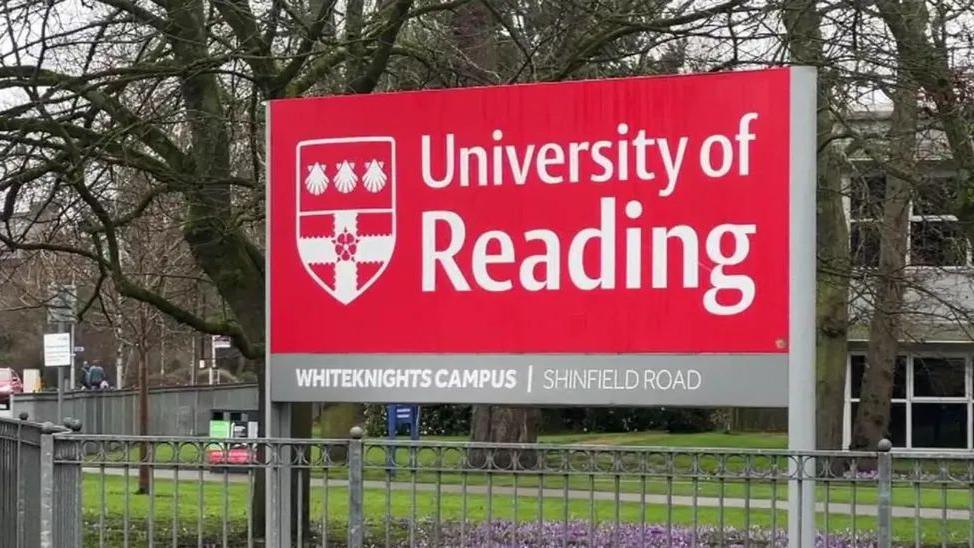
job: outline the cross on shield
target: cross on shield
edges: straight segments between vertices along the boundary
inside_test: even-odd
[[[296,203],[298,251],[306,270],[315,282],[339,302],[347,305],[361,295],[378,280],[390,261],[395,245],[395,141],[389,137],[359,137],[303,141],[297,144],[297,182]]]

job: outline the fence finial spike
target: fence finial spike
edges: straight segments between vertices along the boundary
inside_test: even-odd
[[[353,426],[350,431],[350,435],[352,439],[362,439],[364,433],[363,429],[359,426]]]
[[[883,438],[878,443],[877,447],[878,451],[883,452],[889,452],[892,448],[892,444],[890,440]]]
[[[29,413],[25,411],[21,411],[18,416],[21,421],[27,421],[29,418]]]

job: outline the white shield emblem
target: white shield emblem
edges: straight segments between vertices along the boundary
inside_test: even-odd
[[[299,142],[296,150],[297,164],[297,246],[306,270],[319,286],[343,304],[349,304],[374,284],[384,271],[392,255],[395,242],[395,141],[390,137],[358,137],[311,140]]]

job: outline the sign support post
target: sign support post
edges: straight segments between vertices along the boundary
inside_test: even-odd
[[[291,545],[291,468],[279,464],[265,468],[265,532],[266,546],[273,548],[281,548]],[[291,437],[291,404],[287,402],[275,402],[271,396],[272,377],[265,373],[263,403],[265,411],[263,433],[266,438],[282,437],[287,438]],[[272,242],[270,221],[265,226],[266,233],[265,272],[267,295],[265,301],[265,369],[270,362],[271,356],[270,335],[271,331],[270,318],[271,302],[269,294],[272,276],[271,249]],[[265,168],[269,189],[271,178],[270,142],[271,126],[270,104],[265,102],[265,141],[268,153]],[[265,452],[276,452],[276,454],[264,455],[264,460],[279,463],[290,462],[290,449],[285,445],[272,446],[265,445]],[[270,212],[272,196],[268,191],[266,198],[267,207]]]
[[[816,266],[816,224],[815,220],[816,170],[815,150],[816,144],[816,71],[810,67],[792,67],[791,72],[790,138],[791,158],[789,265],[791,279],[789,301],[788,426],[789,450],[808,453],[816,448],[815,302]],[[796,456],[788,466],[792,479],[789,483],[789,544],[790,548],[813,547],[815,538],[815,503],[815,460]]]
[[[66,324],[70,324],[69,339],[70,346],[64,354],[65,349],[61,347],[63,339],[57,339],[57,355],[53,361],[48,358],[47,348],[48,342],[45,335],[45,366],[58,366],[58,388],[57,411],[59,419],[63,419],[62,408],[63,408],[64,378],[63,366],[69,366],[70,389],[74,389],[75,383],[74,358],[74,327],[75,321],[74,312],[76,300],[76,290],[73,284],[63,285],[51,284],[49,290],[51,296],[47,308],[47,324],[56,324],[57,333],[66,333]]]
[[[59,367],[57,368],[58,374],[57,399],[57,414],[59,421],[63,419],[63,402],[64,388],[63,390],[64,377],[63,368]]]
[[[64,374],[63,367],[58,367],[58,400],[57,411],[58,421],[62,422],[64,418],[63,412],[64,382]],[[57,322],[57,329],[58,333],[63,333],[65,330],[64,322]],[[73,335],[69,343],[69,344],[73,346]],[[74,368],[70,365],[68,366],[73,369]]]
[[[70,323],[71,345],[71,363],[69,367],[69,382],[68,389],[73,390],[77,387],[76,380],[75,353],[75,323]]]

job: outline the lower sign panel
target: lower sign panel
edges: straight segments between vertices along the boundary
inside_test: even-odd
[[[450,355],[402,354],[340,355],[274,354],[269,367],[271,398],[275,401],[438,403],[541,405],[705,406],[784,407],[788,406],[787,354],[722,355],[718,354],[691,355],[507,354]]]

